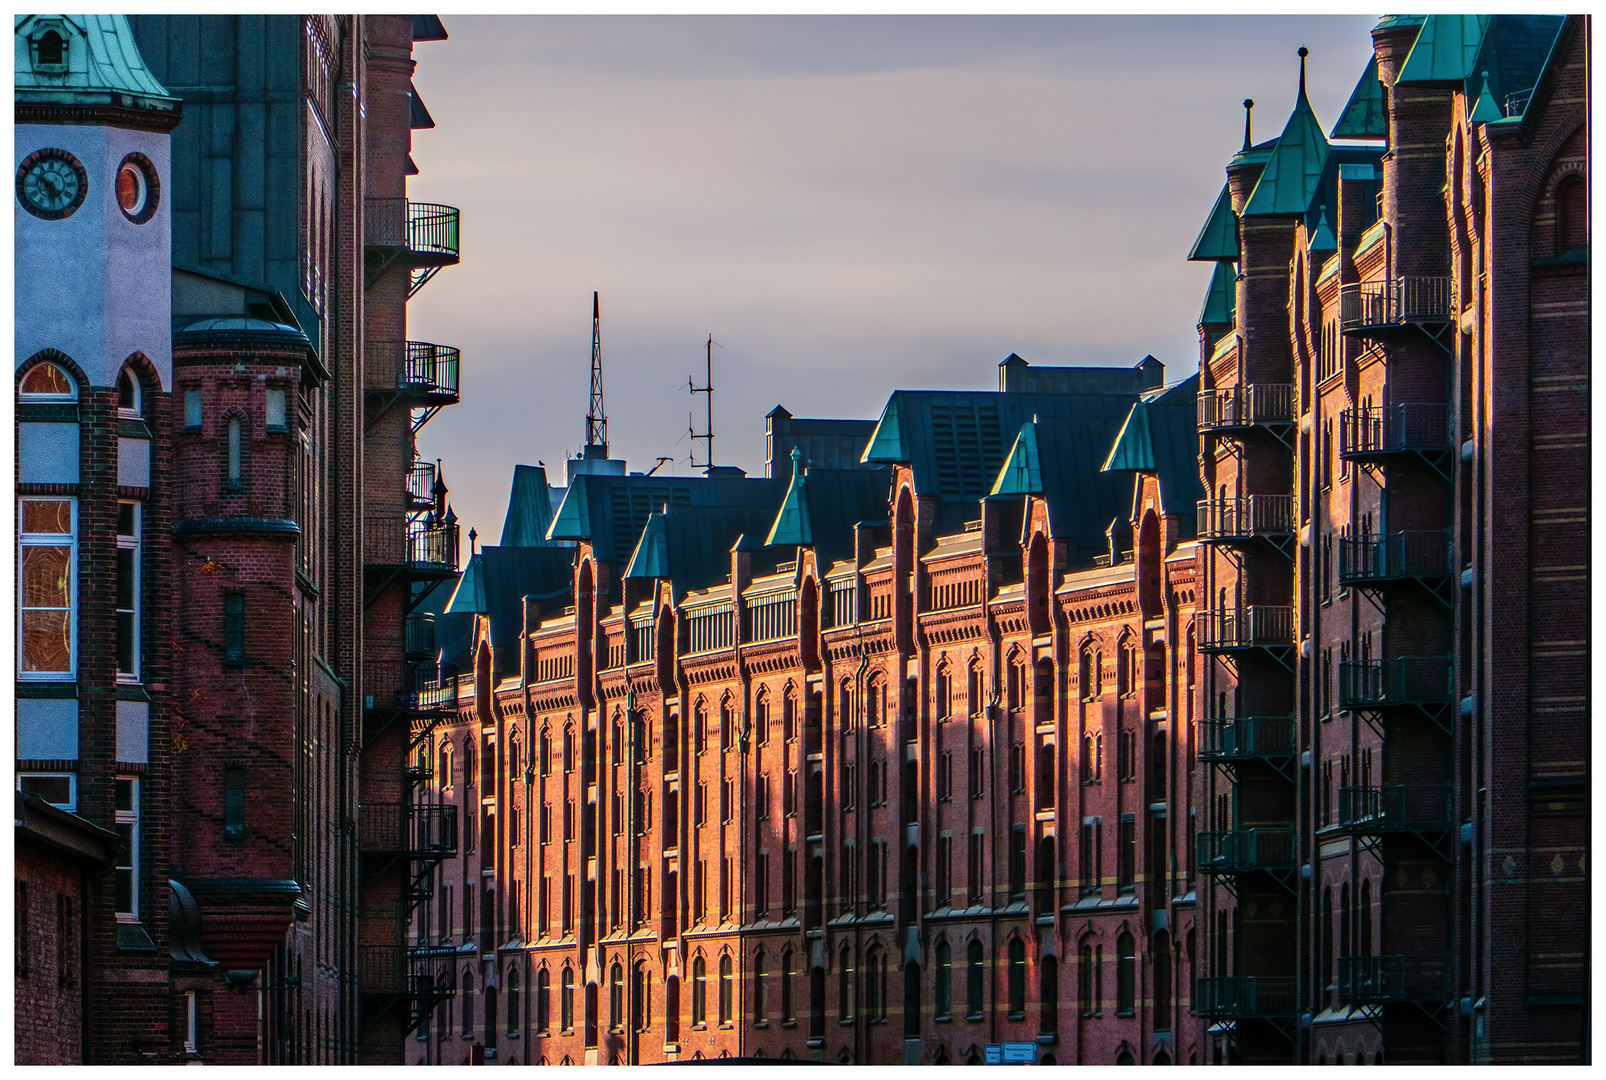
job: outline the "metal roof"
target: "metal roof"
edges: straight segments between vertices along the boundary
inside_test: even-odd
[[[795,445],[790,452],[791,467],[789,486],[780,510],[766,538],[766,545],[809,545],[813,543],[806,482],[807,477],[802,465],[802,452]]]
[[[1368,139],[1385,138],[1387,134],[1387,119],[1384,113],[1382,85],[1378,77],[1376,58],[1374,53],[1330,133],[1332,139]]]
[[[544,466],[515,465],[508,505],[499,545],[506,547],[546,547],[554,544],[546,535],[553,521],[551,499]]]
[[[1235,319],[1236,287],[1236,271],[1232,263],[1218,262],[1215,267],[1199,317],[1199,324],[1232,324]]]
[[[1037,424],[1035,418],[1022,426],[1004,464],[1000,469],[989,495],[996,496],[1043,494],[1043,486],[1041,466],[1036,434]]]
[[[650,515],[667,507],[704,507],[753,508],[762,510],[764,529],[781,501],[786,487],[778,480],[729,475],[693,477],[634,476],[583,474],[573,478],[546,534],[549,540],[589,540],[598,560],[625,562],[634,550]]]
[[[1196,400],[1200,377],[1196,374],[1171,387],[1144,395],[1131,409],[1101,469],[1106,472],[1153,472],[1157,477],[1162,511],[1180,520],[1184,539],[1195,536],[1197,502],[1205,496],[1199,476],[1197,459]]]
[[[1307,247],[1311,251],[1337,251],[1337,245],[1336,238],[1329,223],[1326,205],[1320,207],[1318,222],[1316,228],[1310,232],[1310,236]]]
[[[1224,184],[1205,224],[1188,255],[1189,261],[1236,261],[1239,256],[1237,230],[1237,219],[1232,209],[1230,187]]]
[[[1300,84],[1296,107],[1289,119],[1244,207],[1243,216],[1305,214],[1311,207],[1327,163],[1329,145],[1316,119],[1306,94],[1302,57]]]
[[[839,562],[852,560],[855,549],[854,527],[859,523],[878,524],[888,521],[891,496],[892,471],[886,466],[861,466],[856,468],[832,470],[809,467],[804,474],[805,486],[796,490],[804,495],[795,501],[791,489],[770,530],[767,543],[776,547],[795,544],[812,547],[822,574]],[[789,506],[798,510],[795,515],[788,515]]]
[[[1434,14],[1428,16],[1396,79],[1396,83],[1464,81],[1475,73],[1478,54],[1493,16],[1485,14]]]
[[[669,580],[677,601],[688,593],[727,581],[730,574],[730,554],[733,549],[750,550],[752,545],[743,541],[762,534],[774,512],[774,506],[680,505],[650,515],[623,576],[630,578],[653,578]]]
[[[126,16],[118,14],[32,15],[14,16],[14,79],[18,103],[111,104],[174,113],[180,102],[151,74],[136,45],[134,34]],[[64,70],[36,65],[35,40],[53,29],[66,41]]]

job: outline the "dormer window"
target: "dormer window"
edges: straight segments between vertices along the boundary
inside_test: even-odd
[[[37,55],[36,66],[41,69],[66,69],[66,41],[56,30],[48,30],[36,40]]]

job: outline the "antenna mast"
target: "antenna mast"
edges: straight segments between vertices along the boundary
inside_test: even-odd
[[[600,311],[598,293],[593,291],[593,346],[591,364],[591,381],[589,405],[586,421],[586,444],[585,457],[607,457],[608,438],[607,431],[607,419],[604,406],[602,364],[600,340]],[[600,448],[600,453],[596,453],[592,448]]]
[[[705,433],[697,434],[692,425],[690,412],[688,416],[688,435],[693,440],[706,440],[704,467],[713,467],[712,444],[714,437],[712,426],[712,395],[713,389],[711,377],[711,351],[715,344],[710,333],[707,344],[707,354],[704,387],[697,387],[689,376],[688,381],[688,390],[692,394],[702,393],[706,395],[706,416]],[[695,459],[695,447],[693,446],[690,463],[693,468],[699,467]]]

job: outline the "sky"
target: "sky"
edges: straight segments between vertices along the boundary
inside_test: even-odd
[[[409,337],[461,348],[461,402],[438,413],[419,433],[420,456],[440,459],[458,517],[490,545],[498,541],[514,464],[544,461],[553,484],[584,441],[591,357],[591,292],[598,291],[610,449],[634,469],[693,475],[688,421],[705,431],[705,402],[686,388],[704,381],[706,340],[713,335],[713,461],[764,475],[764,415],[780,404],[795,416],[875,418],[896,388],[997,389],[997,363],[1014,351],[1035,364],[1133,365],[1152,352],[1174,382],[1198,367],[1197,319],[1212,266],[1185,260],[1243,140],[1243,98],[1254,98],[1254,140],[1277,136],[1295,105],[1301,45],[1309,47],[1308,94],[1324,130],[1331,127],[1369,60],[1374,16],[449,16],[447,41],[417,44],[415,84],[437,127],[414,132],[410,198],[460,207],[462,264],[442,271],[410,301]]]

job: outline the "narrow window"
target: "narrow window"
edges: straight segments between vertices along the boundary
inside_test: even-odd
[[[224,665],[229,666],[239,666],[245,663],[245,646],[244,639],[245,613],[244,594],[240,592],[229,592],[224,594]]]
[[[20,674],[25,678],[55,677],[73,674],[75,669],[76,553],[76,499],[22,499],[21,512],[22,521],[19,539],[21,573],[20,632]]]
[[[1130,933],[1122,932],[1117,941],[1117,1015],[1128,1016],[1133,1014],[1135,1006],[1135,967],[1134,938]]]
[[[132,777],[118,777],[115,782],[115,825],[117,836],[114,885],[114,910],[120,917],[139,918],[139,900],[138,875],[140,847],[139,779]]]
[[[780,978],[780,1010],[783,1023],[795,1023],[793,997],[794,955],[789,947],[782,955]]]
[[[38,64],[43,65],[64,66],[65,41],[55,30],[50,30],[40,37],[38,44]]]
[[[979,940],[972,940],[967,947],[967,1019],[978,1020],[982,1018],[984,1009],[984,963],[983,948]]]
[[[550,1015],[550,975],[546,968],[541,968],[537,975],[535,1009],[535,1023],[537,1033],[544,1034],[549,1031]]]
[[[244,769],[239,766],[227,766],[224,770],[224,809],[225,839],[232,841],[244,840],[245,835],[245,794]]]
[[[286,403],[286,392],[282,389],[267,389],[265,397],[265,417],[266,427],[272,431],[284,431],[287,426]]]
[[[512,1036],[517,1036],[519,1032],[520,998],[519,975],[517,969],[510,967],[507,977],[507,998],[506,1019],[507,1035]]]
[[[125,367],[120,374],[118,382],[118,406],[120,415],[135,418],[141,416],[141,402],[138,382],[130,370]]]
[[[692,1025],[704,1025],[706,1021],[706,971],[704,958],[700,955],[694,958],[692,969]]]
[[[563,1031],[572,1031],[574,1024],[574,1001],[575,977],[572,968],[565,968],[562,974],[560,998],[560,1026]]]
[[[231,490],[238,489],[241,482],[242,438],[240,419],[236,416],[229,419],[227,430],[227,454],[228,482]]]
[[[951,948],[947,941],[943,940],[938,943],[936,951],[935,998],[935,1016],[939,1019],[947,1019],[951,1012],[951,993],[952,961]]]
[[[765,955],[761,952],[754,957],[754,987],[753,1018],[755,1024],[768,1025],[768,977]]]
[[[198,992],[192,990],[185,993],[185,1030],[184,1051],[188,1054],[198,1054],[199,1039]]]
[[[200,389],[186,389],[184,393],[184,427],[186,431],[198,431],[202,425],[202,398]]]
[[[139,675],[140,585],[141,552],[140,547],[141,505],[134,502],[121,502],[118,508],[118,535],[116,596],[117,636],[116,648],[119,679],[137,680]]]
[[[1011,1019],[1018,1019],[1024,1016],[1025,1008],[1026,965],[1024,941],[1014,937],[1009,944],[1009,976],[1008,980],[1009,1000],[1009,1014]]]

